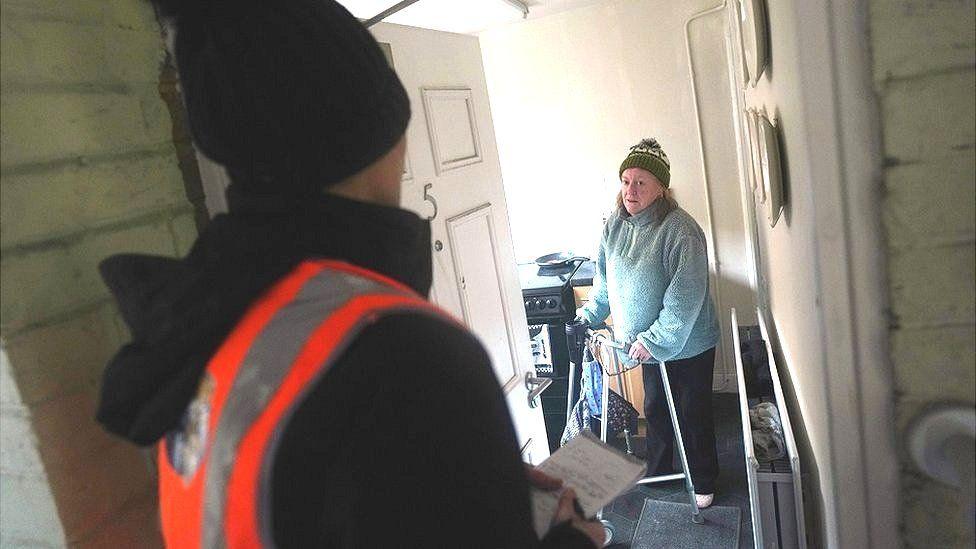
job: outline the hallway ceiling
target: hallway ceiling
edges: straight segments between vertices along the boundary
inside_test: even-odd
[[[515,23],[523,19],[520,10],[504,0],[420,0],[414,4],[387,18],[385,22],[456,33],[475,34],[494,27]],[[608,0],[526,0],[525,4],[529,6],[529,18],[532,19],[580,7],[606,2]],[[367,19],[396,4],[399,0],[337,0],[358,18]]]

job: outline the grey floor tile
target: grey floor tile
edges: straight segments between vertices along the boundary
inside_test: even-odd
[[[749,549],[753,547],[750,510],[737,396],[733,394],[718,393],[713,395],[713,404],[716,421],[716,433],[721,473],[716,486],[716,505],[740,507],[742,515],[742,522],[740,532],[740,548]],[[681,481],[660,484],[639,486],[614,501],[605,515],[618,529],[617,538],[621,543],[613,547],[628,548],[643,506],[644,499],[649,498],[686,504],[688,497]],[[643,453],[644,437],[635,437],[633,444],[636,453]]]

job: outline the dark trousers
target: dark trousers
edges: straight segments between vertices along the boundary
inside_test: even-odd
[[[713,348],[694,357],[667,362],[667,370],[690,470],[696,493],[701,494],[714,493],[716,479],[719,472],[712,405],[712,388],[715,352]],[[644,364],[643,369],[643,379],[645,394],[645,413],[647,421],[647,447],[648,475],[655,476],[680,472],[680,458],[675,451],[675,440],[669,411],[658,364]]]

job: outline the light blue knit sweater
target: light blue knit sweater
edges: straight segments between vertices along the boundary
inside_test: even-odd
[[[589,302],[577,311],[578,315],[593,324],[602,323],[613,311],[615,339],[632,343],[639,340],[650,352],[655,361],[690,358],[716,346],[719,340],[719,329],[713,303],[709,293],[709,275],[705,236],[701,228],[687,212],[679,208],[667,213],[664,201],[658,199],[650,207],[632,217],[621,209],[609,217],[605,225],[596,265],[596,272]]]

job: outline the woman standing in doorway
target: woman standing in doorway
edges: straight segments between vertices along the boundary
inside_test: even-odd
[[[578,311],[578,316],[591,324],[601,323],[613,312],[616,338],[630,344],[629,357],[643,363],[666,361],[699,508],[708,507],[712,503],[718,469],[711,391],[716,344],[719,340],[719,329],[709,290],[707,251],[704,233],[695,220],[675,203],[670,191],[670,163],[656,139],[645,139],[633,147],[620,166],[621,189],[617,197],[617,208],[605,223],[597,261],[597,272],[589,302]],[[647,423],[648,475],[674,474],[674,436],[661,378],[656,368],[643,369]]]

